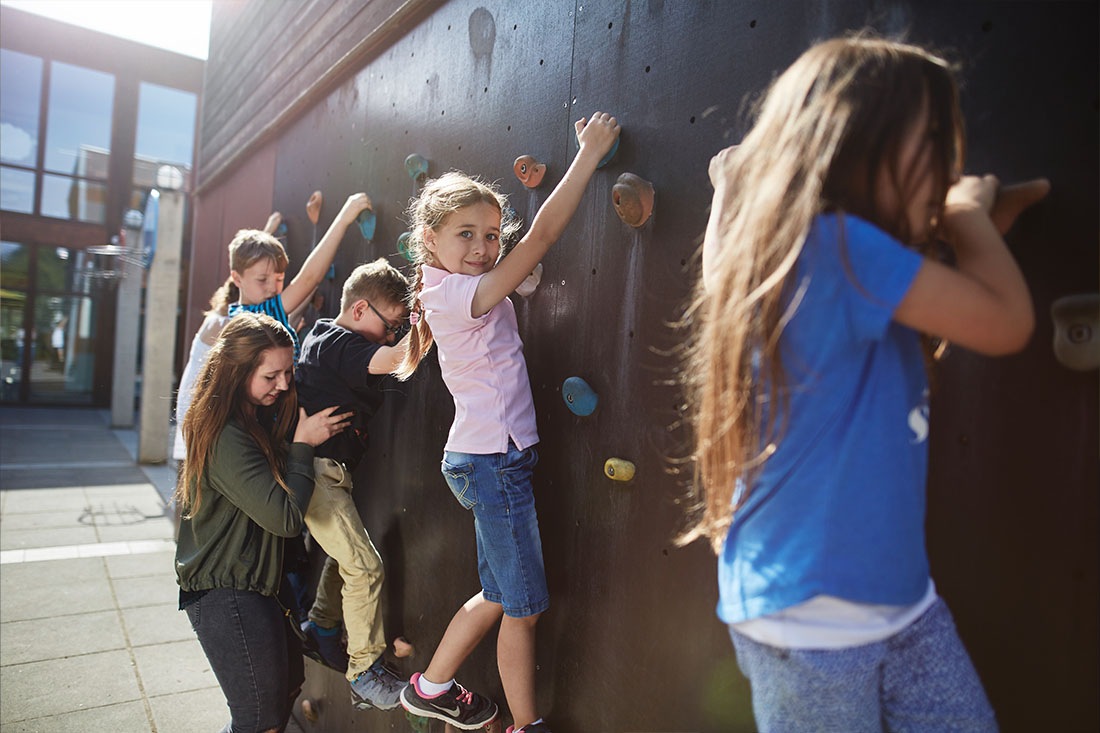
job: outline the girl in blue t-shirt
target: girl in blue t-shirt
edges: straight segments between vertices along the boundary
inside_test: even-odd
[[[707,537],[719,553],[720,616],[729,626],[740,666],[751,682],[755,717],[761,730],[994,730],[997,724],[980,682],[930,577],[923,536],[927,450],[928,391],[919,333],[989,355],[1010,354],[1026,346],[1035,321],[1027,285],[1001,237],[1022,209],[1044,196],[1050,184],[1039,180],[1014,193],[1002,190],[994,176],[960,176],[965,141],[956,85],[949,64],[918,47],[866,37],[829,40],[807,50],[773,85],[743,143],[718,153],[709,169],[715,192],[703,249],[703,275],[695,297],[688,378],[696,432],[694,453],[702,513],[686,538]],[[954,268],[918,253],[934,238],[954,247]]]

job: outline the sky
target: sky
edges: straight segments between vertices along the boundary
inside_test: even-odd
[[[177,52],[205,60],[208,54],[209,27],[212,0],[0,0],[0,4],[94,30]]]

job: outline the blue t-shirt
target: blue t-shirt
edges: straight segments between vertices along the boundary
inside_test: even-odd
[[[921,265],[922,258],[873,225],[852,216],[822,215],[815,221],[796,266],[791,298],[802,298],[780,341],[789,394],[789,419],[774,454],[763,465],[745,505],[735,515],[719,560],[719,618],[730,624],[770,614],[824,593],[856,602],[899,605],[915,604],[927,589],[929,570],[924,541],[925,487],[927,468],[927,382],[917,333],[891,319]]]
[[[281,294],[277,294],[259,304],[243,304],[238,301],[229,305],[227,313],[230,318],[244,311],[266,314],[283,324],[290,333],[294,347],[294,363],[297,364],[300,354],[300,342],[294,328],[290,325],[288,315],[283,307]]]

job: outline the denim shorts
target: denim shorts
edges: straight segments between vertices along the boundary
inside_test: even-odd
[[[978,675],[956,631],[951,614],[943,600],[939,598],[921,617],[897,634],[881,641],[842,649],[817,650],[780,648],[762,644],[730,628],[739,666],[750,680],[754,714],[760,733],[776,731],[844,731],[852,733],[951,731],[994,732],[999,729]]]
[[[532,472],[539,458],[533,445],[521,451],[510,441],[507,453],[471,454],[446,451],[442,463],[442,472],[451,491],[462,506],[473,512],[477,544],[479,575],[485,600],[502,604],[504,613],[513,617],[526,617],[545,611],[549,606],[542,551],[532,487]]]

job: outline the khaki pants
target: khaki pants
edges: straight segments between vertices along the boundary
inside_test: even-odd
[[[352,496],[351,476],[339,462],[325,458],[314,458],[315,488],[304,520],[312,536],[328,555],[309,617],[315,624],[330,628],[339,626],[342,617],[348,636],[349,661],[347,679],[352,681],[375,662],[384,652],[386,645],[381,613],[380,596],[384,573],[381,559],[362,523]]]

